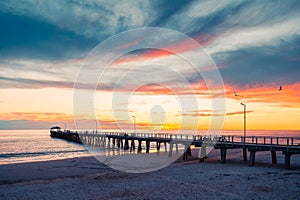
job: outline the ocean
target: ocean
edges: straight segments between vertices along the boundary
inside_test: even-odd
[[[88,151],[82,145],[71,142],[69,142],[59,139],[51,138],[49,130],[0,130],[0,165],[4,164],[8,164],[30,162],[64,159],[69,158],[90,156]],[[300,131],[279,131],[247,131],[248,136],[267,136],[290,137],[300,137]],[[223,131],[222,134],[225,135],[243,135],[243,131]]]
[[[7,164],[29,162],[45,161],[50,160],[54,160],[84,156],[88,156],[90,154],[88,152],[82,145],[58,139],[51,138],[49,130],[0,130],[0,164]]]

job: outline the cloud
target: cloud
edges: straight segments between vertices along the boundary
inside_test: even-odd
[[[72,88],[76,77],[76,74],[83,60],[71,59],[73,60],[57,61],[34,60],[30,59],[18,59],[3,59],[0,63],[0,88],[41,88],[45,87]]]
[[[298,74],[300,73],[300,68],[298,67],[299,61],[295,60],[290,60],[290,58],[295,56],[300,53],[300,47],[296,45],[288,43],[277,48],[270,48],[266,47],[256,48],[250,48],[246,50],[228,53],[221,54],[213,56],[218,65],[223,65],[224,67],[219,69],[224,80],[225,84],[229,85],[233,84],[242,87],[247,85],[264,84],[271,84],[277,82],[277,85],[284,84],[292,84],[300,81]]]
[[[245,113],[242,111],[239,111],[235,112],[230,112],[226,113],[226,116],[237,115],[242,115]],[[251,111],[246,111],[246,113],[251,113],[255,111],[253,111],[249,110]]]
[[[60,81],[41,80],[32,79],[16,78],[0,77],[0,84],[1,82],[0,88],[22,88],[26,89],[37,88],[45,88],[49,87],[58,88],[73,88],[74,82]]]
[[[9,1],[1,2],[2,11],[3,10],[16,13],[22,15],[41,19],[49,23],[54,24],[59,28],[65,30],[90,38],[94,38],[100,41],[111,35],[115,34],[123,30],[144,26],[146,26],[151,21],[153,13],[156,11],[152,10],[149,1],[92,1],[76,1],[78,2],[62,1],[56,0],[51,2],[51,4],[41,1],[37,2],[33,0],[19,2]]]
[[[75,125],[73,115],[63,113],[59,113],[49,112],[48,113],[42,112],[12,112],[10,113],[0,113],[0,130],[19,129],[49,129],[51,126],[56,125],[69,129],[95,129],[95,121],[93,120],[81,119],[77,119],[77,128]],[[118,129],[120,125],[120,127],[130,129],[132,128],[132,123],[124,120],[118,120],[118,121],[101,118],[102,119],[97,119],[98,128],[107,129]],[[143,123],[138,123],[139,126],[144,126]]]
[[[211,1],[193,1],[193,2],[185,6],[176,13],[165,22],[164,21],[163,26],[177,30],[187,34],[200,33],[198,32],[204,33],[208,33],[207,29],[218,26],[224,19],[226,19],[225,15],[232,10],[236,9],[241,3],[236,1],[227,1],[223,2]]]
[[[239,50],[246,48],[253,47],[270,46],[278,46],[282,45],[286,41],[294,41],[294,38],[300,36],[300,27],[297,25],[299,21],[300,15],[295,15],[295,17],[277,23],[266,25],[268,24],[264,24],[257,26],[249,27],[245,27],[234,29],[235,28],[230,29],[225,33],[219,36],[219,38],[215,40],[207,47],[207,51],[211,54],[222,52],[234,51]]]
[[[97,44],[96,40],[88,39],[75,33],[60,28],[53,24],[43,21],[39,18],[35,18],[18,14],[8,12],[4,12],[0,10],[0,24],[1,28],[0,47],[0,59],[27,59],[50,60],[60,60],[81,57],[87,54],[88,51]]]
[[[112,35],[132,28],[145,26],[153,24],[157,26],[170,28],[185,33],[199,41],[213,57],[219,66],[226,66],[227,68],[224,72],[225,80],[241,78],[235,82],[249,82],[258,74],[254,72],[261,69],[251,70],[250,66],[256,65],[264,67],[267,59],[281,58],[275,55],[282,53],[281,49],[287,46],[295,46],[299,41],[299,29],[298,22],[300,17],[298,1],[278,2],[249,2],[227,1],[222,3],[215,1],[194,1],[188,2],[180,1],[171,6],[167,3],[156,1],[144,1],[138,2],[124,1],[120,2],[110,1],[68,2],[54,1],[50,4],[45,2],[27,1],[18,2],[10,1],[2,1],[0,10],[2,27],[7,27],[2,31],[0,52],[2,57],[12,57],[25,60],[56,60],[83,57],[97,44]],[[155,59],[164,54],[160,51],[152,51],[138,55],[140,60],[147,58]],[[183,44],[173,44],[182,51],[189,49]],[[231,63],[237,59],[246,59],[246,62]],[[273,54],[269,54],[271,47],[279,50]],[[286,65],[286,58],[282,58],[280,65]],[[243,71],[251,72],[249,76],[243,76]],[[44,66],[40,66],[45,72],[49,69]],[[299,61],[291,59],[290,65]],[[295,50],[289,52],[299,52],[299,47]],[[275,71],[282,67],[274,67]],[[229,74],[238,74],[233,77]]]
[[[224,113],[220,111],[206,110],[193,110],[195,111],[191,111],[187,113],[183,113],[178,116],[183,116],[200,117],[207,117],[222,116],[227,115],[225,116],[239,115],[243,115],[244,113],[243,111],[229,112]],[[250,113],[255,112],[251,110],[247,110],[249,111],[246,111],[246,113]]]
[[[0,113],[0,119],[3,120],[21,120],[40,121],[50,122],[67,121],[72,121],[73,119],[73,115],[71,115],[63,113],[57,113],[33,112],[12,112],[10,113]]]
[[[245,87],[239,88],[238,85],[233,85],[227,88],[227,98],[237,99],[237,100],[246,102],[247,103],[264,103],[270,106],[279,107],[283,107],[300,108],[300,95],[297,91],[300,86],[300,81],[295,83],[286,85],[281,85],[283,90],[279,91],[279,86],[275,81],[271,84],[263,84],[249,85]],[[233,91],[237,92],[238,96],[234,95]]]
[[[50,4],[46,2],[29,0],[30,1],[0,1],[0,23],[3,28],[1,32],[0,43],[0,88],[40,88],[44,87],[71,88],[77,72],[84,57],[95,45],[116,33],[133,28],[151,25],[168,28],[183,32],[201,43],[217,64],[227,87],[233,86],[245,92],[250,88],[256,89],[262,86],[271,91],[270,85],[286,85],[290,87],[298,84],[299,80],[300,33],[299,18],[300,4],[296,1],[258,2],[252,1],[248,2],[230,1],[221,2],[215,1],[179,1],[171,4],[159,1],[90,1],[86,2],[54,1]],[[163,88],[158,88],[149,82],[161,83],[176,89],[182,94],[198,94],[207,95],[205,85],[196,73],[181,62],[173,58],[165,51],[149,50],[141,52],[133,52],[118,60],[112,68],[108,70],[98,87],[99,90],[106,90],[129,91],[144,80],[148,80],[147,87],[140,89],[140,93],[151,94],[163,94],[168,91]],[[173,44],[180,53],[191,53],[191,48],[183,42]],[[184,87],[178,85],[178,74],[182,75],[192,87]],[[168,67],[155,67],[150,70],[145,67],[136,68],[145,61],[150,65],[160,64]],[[126,48],[142,41],[138,38],[134,41],[124,41],[124,45],[118,48]],[[297,99],[293,97],[291,92],[290,96],[295,103]],[[134,68],[130,76],[126,73]],[[121,82],[116,84],[122,78]]]
[[[218,37],[210,45],[206,47],[207,51],[212,54],[220,52],[233,51],[248,47],[261,46],[268,45],[272,46],[281,44],[283,40],[293,40],[293,36],[299,37],[299,33],[300,29],[297,25],[300,17],[299,10],[299,5],[297,1],[281,2],[266,2],[262,3],[253,1],[249,2],[227,1],[221,3],[216,1],[195,1],[184,7],[172,16],[164,25],[166,27],[172,28],[192,36],[196,34],[206,34]]]
[[[35,130],[48,129],[53,125],[52,122],[33,122],[29,120],[0,120],[0,130]]]

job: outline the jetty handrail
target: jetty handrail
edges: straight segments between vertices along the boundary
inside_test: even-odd
[[[207,143],[211,142],[232,143],[254,144],[258,145],[287,146],[295,146],[300,147],[300,137],[275,136],[246,136],[246,137],[238,135],[212,135],[182,134],[162,133],[164,132],[158,133],[143,133],[121,132],[123,131],[117,132],[109,131],[105,132],[95,131],[76,131],[80,135],[99,135],[122,136],[128,136],[129,138],[133,138],[166,139],[180,141],[206,142]]]
[[[242,143],[247,144],[266,145],[286,146],[299,146],[300,148],[300,137],[289,137],[269,136],[247,136],[245,137],[243,136],[224,135],[219,137],[219,142],[228,143]]]

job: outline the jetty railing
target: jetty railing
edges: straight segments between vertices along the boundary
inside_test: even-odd
[[[219,142],[223,142],[237,144],[235,143],[243,144],[247,144],[266,145],[270,145],[285,146],[289,146],[300,147],[300,137],[285,137],[265,136],[249,136],[243,137],[245,136],[229,135],[225,135],[227,136],[222,136],[219,138]]]
[[[281,151],[285,156],[285,168],[290,169],[290,157],[294,154],[300,154],[300,137],[287,137],[265,136],[247,136],[247,137],[236,135],[223,135],[219,136],[209,135],[181,134],[159,133],[145,133],[111,132],[83,131],[77,132],[67,131],[51,131],[51,136],[78,142],[81,142],[88,146],[97,147],[104,147],[114,151],[115,150],[129,153],[133,152],[142,153],[143,148],[146,154],[153,148],[158,154],[162,143],[165,148],[165,152],[169,151],[169,156],[172,156],[172,152],[174,151],[178,152],[179,149],[184,150],[183,158],[186,159],[191,155],[191,146],[197,147],[201,147],[199,155],[201,161],[206,155],[206,147],[209,147],[221,150],[221,162],[225,164],[226,158],[226,153],[227,149],[243,149],[243,156],[245,161],[247,161],[247,151],[250,151],[250,157],[251,165],[254,165],[255,157],[255,153],[258,151],[271,151],[272,159],[272,163],[277,163],[276,155],[276,151]],[[151,143],[155,143],[156,145],[151,145]],[[136,146],[138,146],[136,151]]]

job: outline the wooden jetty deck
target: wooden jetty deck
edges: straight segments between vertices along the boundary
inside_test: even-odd
[[[251,152],[250,153],[250,162],[252,166],[254,166],[255,160],[255,156],[256,152],[261,151],[271,151],[272,163],[275,164],[277,163],[277,159],[276,154],[277,151],[282,152],[285,156],[285,168],[290,169],[291,156],[294,154],[300,154],[300,137],[288,137],[254,136],[242,137],[244,136],[222,136],[219,140],[214,147],[216,149],[220,149],[221,158],[221,162],[224,163],[226,162],[226,153],[227,149],[243,149],[243,155],[244,161],[247,161],[247,151]]]
[[[177,154],[180,148],[184,150],[183,159],[188,159],[188,156],[191,156],[191,146],[200,147],[200,161],[204,161],[206,153],[206,148],[211,147],[211,148],[220,149],[221,160],[222,164],[226,162],[226,154],[228,149],[243,149],[243,155],[244,161],[247,161],[247,151],[250,152],[250,165],[254,166],[256,152],[261,151],[271,151],[272,163],[276,165],[277,161],[276,152],[282,152],[285,156],[285,169],[290,169],[291,163],[291,156],[295,154],[300,154],[300,137],[275,137],[253,136],[249,136],[245,137],[241,136],[207,136],[183,134],[143,133],[132,133],[110,132],[95,132],[97,131],[87,132],[55,131],[51,130],[51,136],[81,143],[89,146],[111,148],[121,150],[124,152],[138,153],[149,153],[151,148],[155,147],[156,152],[161,151],[161,146],[164,145],[164,151],[169,153],[171,157],[174,150]]]

